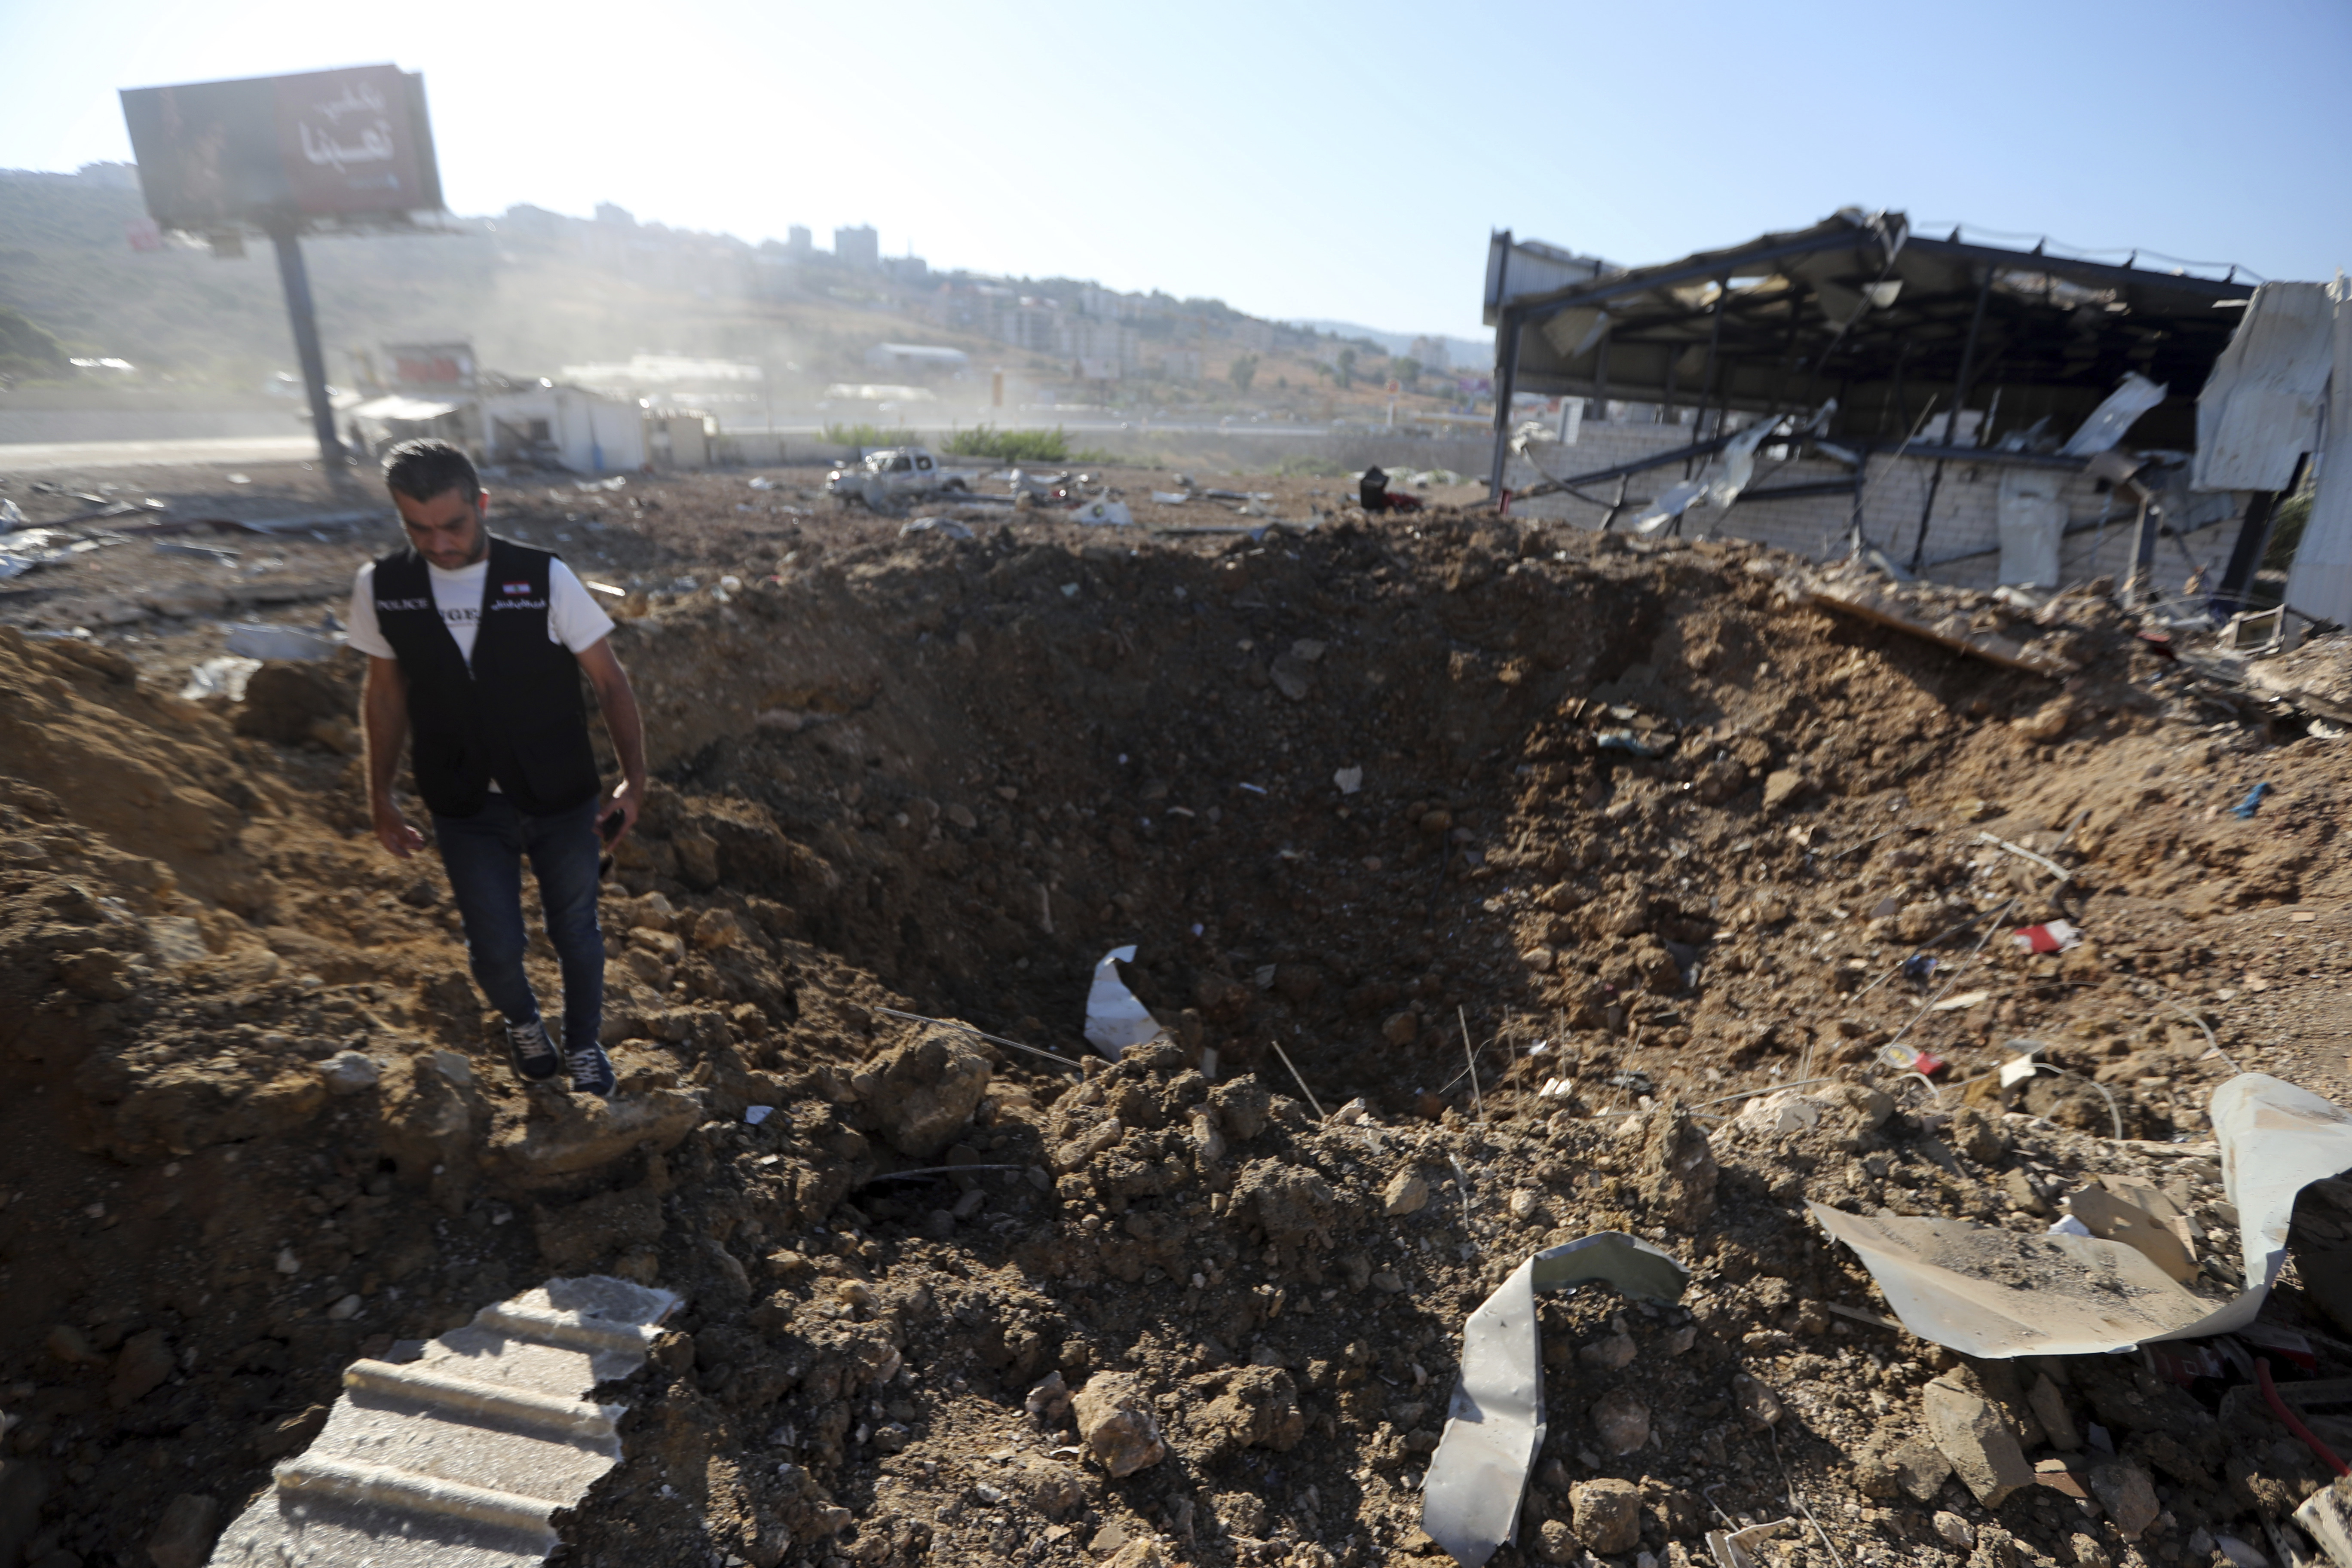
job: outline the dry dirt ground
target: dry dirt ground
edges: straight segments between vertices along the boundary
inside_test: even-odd
[[[1693,1270],[1671,1309],[1591,1288],[1543,1306],[1549,1430],[1509,1563],[1685,1563],[1727,1522],[1800,1521],[1757,1550],[1766,1565],[2222,1563],[2326,1479],[2230,1373],[2181,1385],[2137,1355],[1976,1364],[1875,1321],[1887,1304],[1802,1203],[2046,1227],[2066,1194],[2114,1175],[2159,1187],[2197,1227],[2209,1283],[2227,1284],[2238,1252],[2203,1107],[2233,1070],[2269,1072],[2344,1100],[2350,877],[2333,840],[2352,776],[2343,746],[2203,703],[2104,596],[2076,595],[2018,626],[2083,667],[2062,684],[1804,607],[1789,558],[1722,543],[1656,549],[1457,511],[1365,519],[1339,480],[1194,479],[1275,499],[1153,507],[1169,475],[1110,472],[1143,526],[1083,530],[1038,509],[958,508],[971,539],[832,510],[802,473],[509,486],[495,523],[630,593],[615,641],[644,700],[659,784],[604,900],[620,1095],[609,1108],[516,1085],[468,974],[437,866],[389,859],[364,829],[351,658],[258,670],[240,700],[177,695],[235,617],[315,625],[388,529],[167,534],[237,556],[172,553],[132,533],[0,588],[0,1563],[144,1565],[167,1507],[235,1514],[316,1428],[350,1359],[440,1331],[553,1272],[614,1271],[687,1298],[653,1364],[625,1386],[626,1457],[565,1525],[561,1562],[586,1564],[1369,1563],[1430,1559],[1415,1489],[1443,1426],[1465,1314],[1532,1249],[1601,1229],[1633,1230]],[[1922,1385],[1936,1377],[1984,1396],[2049,1479],[1988,1507],[1923,1437]],[[382,503],[305,472],[93,475],[173,502],[157,519],[320,515]],[[1081,1009],[1095,963],[1133,942],[1129,981],[1171,1033],[1116,1067],[1087,1058]],[[2322,1376],[2352,1371],[2352,1351],[2292,1269],[2265,1316],[2314,1336]],[[1757,1091],[1808,1082],[1828,1109],[1811,1128],[1742,1113]],[[2063,955],[2021,952],[2011,930],[2061,917],[2087,935]],[[1984,1080],[2020,1039],[2054,1069],[2003,1092]],[[35,523],[91,509],[9,482]],[[896,1016],[959,1018],[1060,1062]],[[1890,1044],[1943,1059],[1933,1086],[1888,1063]],[[2342,1239],[2315,1210],[2298,1245]]]

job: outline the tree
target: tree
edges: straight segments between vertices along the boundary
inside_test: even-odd
[[[1392,376],[1400,382],[1404,391],[1410,393],[1415,389],[1423,371],[1423,367],[1417,359],[1409,356],[1400,358],[1392,363]]]
[[[1248,394],[1259,363],[1256,355],[1244,354],[1235,357],[1228,367],[1228,378],[1240,393]]]
[[[1343,348],[1338,357],[1338,371],[1340,388],[1344,391],[1352,385],[1358,359],[1357,351],[1352,348]]]

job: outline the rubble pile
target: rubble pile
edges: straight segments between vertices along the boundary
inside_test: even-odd
[[[624,1459],[558,1527],[565,1563],[1377,1563],[1429,1555],[1417,1489],[1445,1429],[1467,1316],[1533,1252],[1601,1231],[1635,1236],[1691,1271],[1671,1306],[1592,1285],[1539,1299],[1547,1436],[1505,1563],[2244,1563],[2329,1475],[2222,1353],[1970,1359],[1924,1339],[1808,1208],[1978,1222],[2021,1238],[2153,1216],[2209,1293],[2243,1284],[2209,1110],[2212,1089],[2244,1070],[2344,1098],[2343,1060],[2304,1050],[2343,963],[2332,828],[2352,773],[2324,739],[2214,726],[2160,690],[2162,658],[2096,595],[1971,629],[2064,652],[2057,679],[1821,606],[1790,561],[1733,543],[1656,548],[1448,511],[1182,539],[1022,520],[907,535],[672,497],[630,547],[698,584],[634,595],[615,640],[645,704],[660,783],[604,896],[617,1099],[583,1104],[515,1084],[469,979],[438,870],[377,849],[343,731],[357,673],[339,661],[262,668],[239,700],[187,700],[104,639],[0,637],[0,1147],[1,1542],[44,1564],[133,1563],[239,1510],[320,1428],[348,1362],[440,1332],[547,1277],[605,1273],[683,1300],[625,1395]],[[2294,1265],[2263,1312],[2281,1386],[2342,1373],[2328,1302],[2349,1217],[2323,1182],[2297,1211]],[[1085,1045],[1082,1006],[1106,951],[1134,943],[1123,978],[1166,1031],[1111,1064]]]

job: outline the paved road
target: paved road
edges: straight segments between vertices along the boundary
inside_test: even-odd
[[[316,459],[318,447],[314,437],[303,436],[202,438],[164,440],[0,444],[0,473],[26,473],[90,468],[163,465],[263,463]]]

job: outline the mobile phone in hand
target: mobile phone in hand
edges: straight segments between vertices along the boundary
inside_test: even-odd
[[[598,866],[598,877],[600,881],[609,877],[614,869],[614,858],[611,849],[626,823],[625,813],[618,806],[597,822],[597,829],[604,852],[600,855]]]

